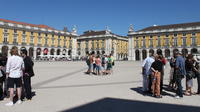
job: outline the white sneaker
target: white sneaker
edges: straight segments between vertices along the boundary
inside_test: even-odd
[[[9,102],[4,105],[9,106],[13,106],[14,105],[13,102],[9,101],[11,102]]]
[[[19,100],[15,103],[17,104],[21,104],[22,102],[23,101]]]
[[[183,97],[177,96],[174,97],[177,99],[181,99]]]

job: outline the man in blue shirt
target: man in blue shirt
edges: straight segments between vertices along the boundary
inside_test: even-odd
[[[175,65],[176,73],[175,71],[176,78],[176,82],[178,87],[176,93],[176,97],[174,97],[178,99],[183,97],[183,93],[182,86],[181,82],[185,75],[186,75],[185,64],[185,60],[182,56],[180,52],[176,52],[176,67]]]

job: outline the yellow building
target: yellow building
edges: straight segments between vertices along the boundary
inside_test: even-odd
[[[182,52],[183,56],[190,53],[198,53],[200,50],[200,22],[196,22],[192,23],[174,24],[168,25],[164,25],[158,26],[154,25],[135,32],[132,25],[130,27],[128,35],[129,37],[129,47],[128,56],[129,60],[142,60],[144,59],[148,56],[149,52],[156,53],[161,53],[166,57],[171,57],[175,51],[179,51]]]
[[[106,30],[100,31],[96,31],[90,30],[83,33],[85,34],[80,35],[77,39],[77,50],[78,54],[80,57],[84,57],[88,54],[92,52],[96,54],[101,55],[103,54],[108,55],[112,54],[115,58],[115,59],[120,60],[126,59],[128,56],[128,41],[127,37],[117,35],[113,33],[109,30],[108,29]]]
[[[20,49],[25,47],[28,51],[28,55],[36,60],[39,56],[43,55],[48,56],[53,56],[53,57],[57,56],[70,57],[68,56],[75,57],[76,53],[76,46],[70,46],[74,43],[71,42],[76,42],[76,38],[74,38],[78,35],[76,33],[76,29],[75,29],[71,32],[57,30],[48,26],[44,25],[39,25],[13,21],[2,19],[0,19],[0,49],[3,55],[10,55],[9,50],[14,46],[18,47]]]

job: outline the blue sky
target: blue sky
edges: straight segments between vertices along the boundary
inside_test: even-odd
[[[73,25],[77,25],[78,34],[82,34],[85,30],[104,30],[106,26],[109,26],[110,30],[115,33],[121,35],[127,35],[128,29],[130,24],[133,24],[135,30],[138,30],[156,24],[156,25],[171,24],[189,22],[195,22],[200,21],[200,0],[0,0],[0,18],[30,23],[37,24],[43,24],[56,28],[54,29],[62,30],[64,26],[67,26],[70,31],[72,29]]]

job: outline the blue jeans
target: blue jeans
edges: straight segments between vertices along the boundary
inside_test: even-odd
[[[179,97],[183,97],[182,82],[181,84],[182,78],[178,77],[176,78],[177,88],[178,86],[176,93]]]

